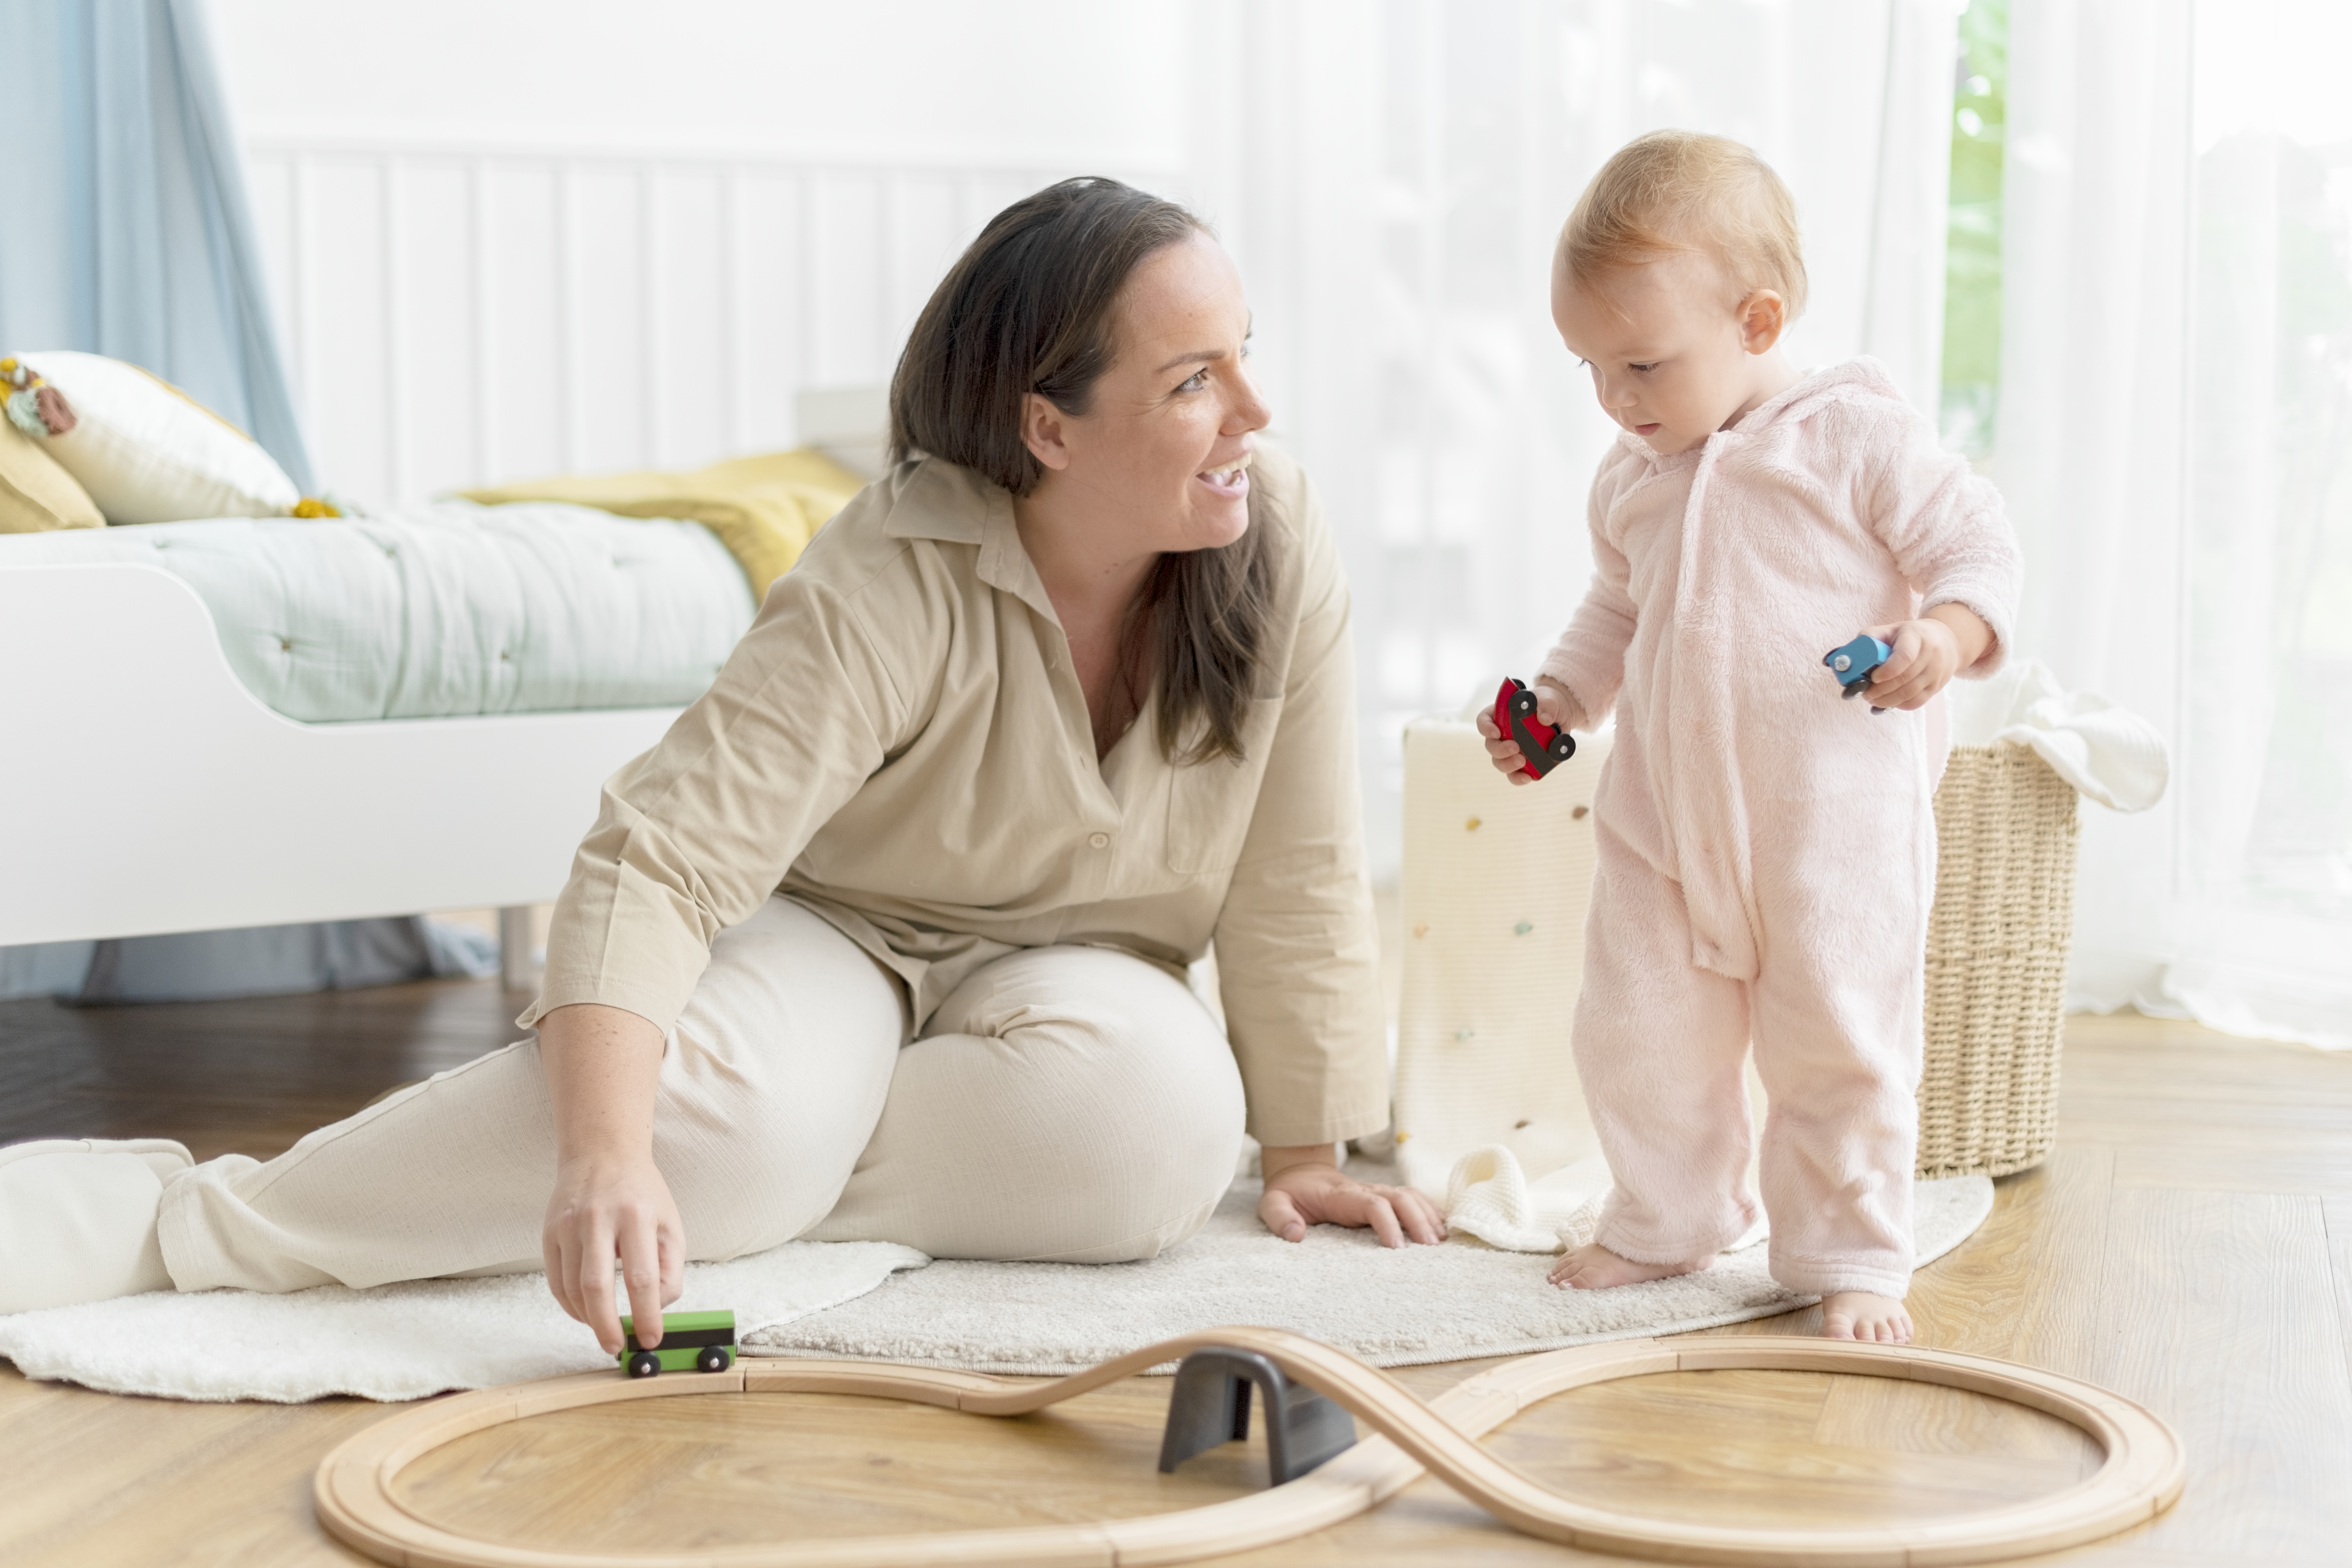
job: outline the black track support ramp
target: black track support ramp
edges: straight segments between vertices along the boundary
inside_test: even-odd
[[[1213,1347],[1194,1351],[1183,1359],[1174,1378],[1159,1468],[1170,1473],[1186,1459],[1228,1441],[1245,1440],[1249,1433],[1251,1390],[1254,1384],[1265,1405],[1269,1486],[1279,1486],[1307,1473],[1355,1444],[1357,1432],[1348,1411],[1310,1389],[1291,1383],[1267,1357],[1255,1352]]]

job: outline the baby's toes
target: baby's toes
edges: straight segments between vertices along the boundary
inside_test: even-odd
[[[1877,1342],[1892,1345],[1906,1342],[1909,1337],[1909,1327],[1900,1312],[1874,1319],[1872,1324],[1872,1338]]]

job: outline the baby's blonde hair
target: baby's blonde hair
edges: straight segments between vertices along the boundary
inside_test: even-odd
[[[1587,186],[1563,226],[1557,260],[1571,279],[1591,280],[1677,252],[1706,251],[1721,264],[1740,298],[1765,288],[1780,293],[1790,321],[1802,313],[1807,286],[1793,197],[1777,174],[1751,149],[1728,138],[1668,129],[1640,136],[1613,155]]]

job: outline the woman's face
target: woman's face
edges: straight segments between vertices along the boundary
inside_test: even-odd
[[[1029,446],[1048,469],[1036,500],[1083,510],[1088,527],[1118,553],[1181,552],[1230,544],[1246,531],[1252,435],[1270,421],[1244,357],[1251,322],[1237,271],[1223,248],[1206,235],[1197,235],[1153,254],[1131,274],[1114,313],[1114,362],[1096,383],[1087,413],[1073,416],[1032,393],[1023,431]]]

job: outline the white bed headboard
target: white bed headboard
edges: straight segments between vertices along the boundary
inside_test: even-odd
[[[886,466],[889,427],[887,383],[863,386],[806,389],[798,393],[794,398],[795,437],[801,442],[819,446],[845,466],[869,479],[879,478]]]
[[[688,466],[816,437],[802,418],[823,416],[825,440],[878,447],[879,419],[836,399],[795,405],[801,392],[882,386],[906,331],[945,266],[989,216],[1019,195],[1073,172],[1104,172],[1164,189],[1181,183],[1174,170],[821,164],[729,151],[640,153],[260,137],[247,148],[253,203],[277,297],[284,347],[322,488],[385,501],[553,472]]]

